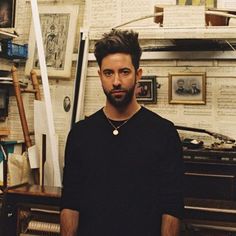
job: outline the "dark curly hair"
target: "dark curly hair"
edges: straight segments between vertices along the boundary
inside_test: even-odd
[[[119,30],[115,30],[113,29],[112,31],[103,35],[103,38],[96,42],[95,46],[95,50],[94,53],[99,67],[101,67],[101,65],[103,58],[110,54],[119,53],[124,53],[129,54],[131,55],[132,63],[133,64],[136,71],[139,67],[140,58],[142,53],[141,47],[140,47],[138,39],[138,33],[136,33],[131,30],[130,31],[126,30],[123,31]]]

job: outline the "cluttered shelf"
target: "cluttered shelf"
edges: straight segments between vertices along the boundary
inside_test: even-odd
[[[12,33],[12,31],[0,29],[0,39],[8,39],[17,38],[18,36],[18,34],[17,33],[13,31]]]
[[[217,26],[195,27],[159,27],[156,26],[152,27],[126,27],[126,29],[132,29],[138,32],[139,32],[139,36],[141,40],[144,39],[210,39],[215,40],[220,39],[224,40],[225,39],[235,39],[236,37],[236,26]],[[90,30],[89,35],[90,40],[95,40],[100,38],[100,37],[104,33],[95,28]]]
[[[230,160],[236,162],[236,148],[214,149],[206,148],[190,149],[186,148],[183,152],[184,154],[184,158],[186,159],[190,159],[193,157],[195,157],[195,159],[202,159],[219,160]]]

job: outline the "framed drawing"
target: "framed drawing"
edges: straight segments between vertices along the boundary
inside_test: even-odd
[[[177,0],[177,5],[196,5],[194,6],[200,5],[204,5],[209,8],[216,8],[217,6],[217,0]]]
[[[136,90],[136,97],[138,102],[143,103],[156,103],[157,101],[157,89],[156,76],[142,76],[141,80],[138,83]]]
[[[48,75],[50,77],[60,77],[69,78],[71,75],[71,70],[73,49],[76,30],[78,11],[78,5],[49,6],[41,5],[39,8],[39,12],[42,35],[43,42],[45,54],[45,57]],[[37,74],[40,74],[40,68],[38,54],[36,44],[34,29],[33,23],[31,23],[30,35],[29,40],[29,54],[25,69],[26,75],[29,75],[31,70],[34,69],[36,70]]]
[[[0,28],[10,28],[14,27],[15,23],[15,1],[17,0],[1,0],[0,3]]]
[[[206,104],[206,74],[204,73],[181,73],[179,74],[169,74],[169,91],[168,95],[169,103],[172,104]]]

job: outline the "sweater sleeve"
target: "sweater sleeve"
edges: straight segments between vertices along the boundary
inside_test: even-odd
[[[80,199],[80,190],[79,165],[80,149],[78,139],[78,133],[79,133],[77,128],[72,128],[72,129],[69,133],[66,144],[65,153],[65,157],[64,155],[65,160],[63,174],[63,178],[61,202],[61,209],[65,208],[79,211],[80,202],[79,197]]]
[[[166,144],[167,148],[165,152],[164,157],[162,161],[162,165],[161,169],[163,178],[161,180],[161,196],[160,194],[161,212],[163,214],[168,214],[174,216],[178,218],[183,218],[184,211],[183,190],[183,179],[184,175],[183,168],[182,147],[181,142],[179,136],[172,123],[169,129],[166,133]]]

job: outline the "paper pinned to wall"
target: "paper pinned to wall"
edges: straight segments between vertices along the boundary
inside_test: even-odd
[[[227,9],[236,10],[236,1],[234,0],[217,0],[217,8],[222,8]]]
[[[158,0],[154,1],[154,4],[157,5],[176,5],[176,0]]]
[[[163,26],[166,27],[184,28],[189,27],[205,27],[205,6],[166,6],[165,8],[164,6],[164,11]]]
[[[156,3],[151,0],[150,1],[144,0],[132,0],[128,1],[112,0],[86,0],[85,10],[84,25],[85,28],[111,28],[115,26],[134,19],[142,17],[148,15],[153,14],[154,10],[154,6]],[[129,25],[130,26],[152,26],[152,25],[156,26],[152,17],[147,19],[138,21]]]

